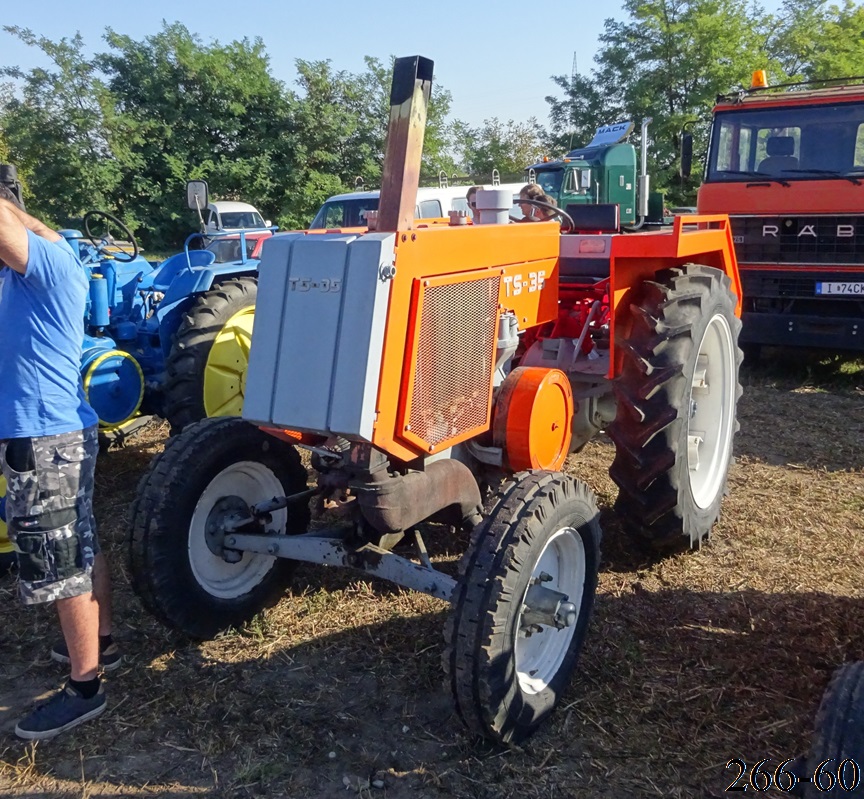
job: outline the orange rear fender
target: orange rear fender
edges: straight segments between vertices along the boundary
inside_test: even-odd
[[[651,280],[662,270],[690,263],[696,263],[718,269],[729,276],[732,288],[737,298],[736,315],[740,317],[742,309],[742,290],[729,219],[726,214],[681,216],[676,217],[671,230],[665,231],[617,235],[612,238],[610,273],[611,277],[611,310],[610,339],[612,346],[609,378],[615,377],[620,367],[620,358],[614,344],[627,340],[632,319],[631,298],[634,287]]]

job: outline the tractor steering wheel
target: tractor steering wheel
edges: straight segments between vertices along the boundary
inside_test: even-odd
[[[127,263],[135,260],[139,253],[138,244],[129,228],[116,217],[104,211],[98,210],[91,210],[86,213],[83,220],[86,235],[89,240],[102,254],[109,255],[119,262]],[[113,224],[122,235],[122,240],[130,242],[133,249],[131,254],[124,251],[111,252],[106,248],[113,245],[115,240],[110,231]],[[98,217],[105,220],[105,235],[98,237],[91,231],[90,222]]]
[[[575,223],[566,211],[557,206],[539,200],[519,198],[515,204],[526,204],[547,210],[560,219],[562,232],[567,233],[572,232],[575,228]],[[526,221],[511,216],[510,219],[515,222],[521,222]]]

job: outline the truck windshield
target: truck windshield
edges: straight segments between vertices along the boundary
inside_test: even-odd
[[[222,228],[264,228],[264,219],[256,212],[222,212],[221,215]]]
[[[715,117],[706,179],[710,182],[729,181],[754,181],[764,177],[781,178],[785,180],[808,180],[835,177],[857,180],[856,176],[864,178],[864,102],[839,104],[739,110],[718,112]]]
[[[325,229],[347,227],[362,227],[367,225],[366,216],[368,211],[378,209],[379,201],[377,197],[371,198],[335,200],[325,202],[310,225],[310,229]]]
[[[536,171],[536,182],[543,190],[547,194],[554,197],[558,197],[560,192],[564,173],[564,169],[557,169],[555,170],[540,170]]]

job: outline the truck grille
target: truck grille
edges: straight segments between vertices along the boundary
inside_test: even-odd
[[[781,264],[834,265],[864,265],[864,215],[830,216],[791,216],[732,217],[731,224],[737,259],[742,265],[764,263]]]
[[[812,299],[816,294],[815,286],[818,278],[802,277],[804,276],[781,277],[766,273],[754,274],[746,272],[742,275],[742,286],[746,297],[761,297],[799,299]],[[825,280],[825,277],[819,277],[819,281]]]
[[[810,314],[827,317],[847,317],[864,313],[864,301],[860,295],[819,295],[816,291],[816,284],[820,282],[844,282],[849,280],[849,274],[826,271],[822,273],[793,272],[762,271],[755,269],[742,270],[741,276],[745,311],[753,311],[792,314]]]

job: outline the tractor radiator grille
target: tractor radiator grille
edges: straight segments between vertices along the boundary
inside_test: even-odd
[[[489,401],[496,342],[499,276],[459,282],[425,286],[422,290],[421,315],[418,338],[415,343],[413,382],[410,393],[411,406],[408,421],[411,437],[419,439],[430,447],[436,447],[443,442],[462,437],[470,431],[487,428],[489,423]]]

